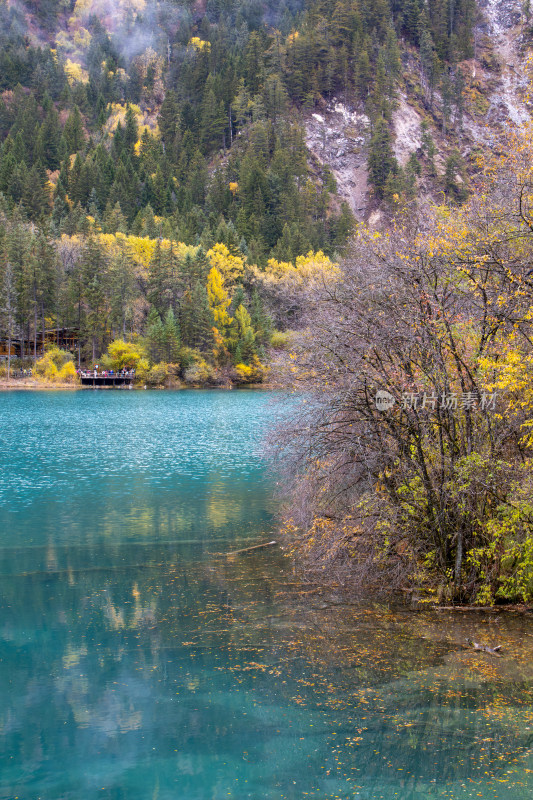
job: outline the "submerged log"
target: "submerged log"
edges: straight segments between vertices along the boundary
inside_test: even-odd
[[[267,542],[244,548],[226,553],[216,554],[218,555],[227,557],[245,553],[256,550],[276,545],[277,544],[276,540]]]
[[[463,605],[449,606],[435,605],[435,609],[441,611],[470,612],[487,612],[500,613],[501,611],[512,607],[479,606],[475,605]]]
[[[491,655],[501,657],[500,649],[501,651],[501,645],[499,645],[492,647],[478,643],[468,638],[468,642],[475,650],[485,652]]]

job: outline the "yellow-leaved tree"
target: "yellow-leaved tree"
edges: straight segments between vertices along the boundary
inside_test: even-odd
[[[128,369],[129,370],[138,368],[140,364],[146,360],[144,352],[141,347],[131,342],[127,342],[121,339],[116,339],[108,345],[106,356],[102,357],[102,365],[110,368],[116,370]]]
[[[212,311],[216,327],[223,336],[233,321],[228,312],[228,309],[231,303],[231,299],[224,287],[223,278],[217,267],[213,266],[208,274],[207,285],[207,291],[210,307]]]
[[[298,327],[300,315],[305,311],[314,296],[325,287],[332,287],[341,275],[340,267],[321,251],[316,252],[310,251],[306,255],[298,256],[294,262],[282,262],[270,258],[264,271],[253,265],[247,266],[246,279],[249,284],[257,289],[262,298],[272,307],[276,308],[280,319],[285,318],[285,327]]]
[[[266,275],[252,275],[271,295],[290,285],[294,288],[291,309],[311,292],[313,316],[293,355],[305,388],[313,400],[285,439],[285,456],[294,464],[293,521],[299,525],[303,550],[316,566],[330,564],[341,550],[355,584],[376,587],[425,587],[435,599],[482,604],[533,599],[533,242],[533,127],[514,136],[482,169],[476,192],[462,208],[441,208],[405,215],[385,233],[360,226],[340,276],[317,272],[310,259],[298,265],[270,262]],[[302,276],[311,269],[311,284]]]
[[[73,384],[78,382],[78,378],[74,364],[72,354],[55,346],[49,348],[42,358],[37,361],[35,368],[38,378],[48,382],[52,382]]]
[[[226,285],[230,285],[241,279],[244,273],[245,259],[239,256],[232,255],[230,251],[226,245],[222,243],[216,243],[207,253],[207,257],[212,267],[216,267],[222,276],[223,280]]]

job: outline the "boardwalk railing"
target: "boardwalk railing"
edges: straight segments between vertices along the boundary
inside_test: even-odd
[[[79,372],[80,379],[83,386],[90,386],[94,388],[107,386],[108,387],[132,385],[135,379],[135,375],[134,371],[128,371],[116,373],[104,372],[98,372],[93,370]]]

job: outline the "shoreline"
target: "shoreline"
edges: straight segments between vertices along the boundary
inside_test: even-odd
[[[0,391],[17,390],[37,391],[42,390],[56,390],[61,391],[65,390],[102,391],[177,391],[190,389],[205,390],[223,390],[228,391],[246,389],[272,391],[282,388],[273,383],[256,384],[233,384],[229,385],[193,384],[189,385],[182,383],[166,386],[162,385],[149,387],[145,384],[123,387],[104,386],[100,387],[83,386],[79,383],[57,383],[37,380],[30,378],[22,378],[20,379],[0,379]]]
[[[36,380],[31,378],[23,378],[19,379],[0,379],[0,391],[7,390],[49,390],[53,389],[62,390],[75,390],[83,388],[80,384],[62,383],[56,383]]]

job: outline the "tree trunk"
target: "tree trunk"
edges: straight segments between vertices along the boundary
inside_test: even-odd
[[[37,306],[36,299],[34,299],[34,354],[33,359],[35,365],[37,358]]]
[[[459,586],[460,576],[462,566],[463,552],[463,534],[462,530],[459,530],[457,536],[457,544],[454,576],[456,588],[460,587]]]
[[[11,309],[9,309],[8,326],[8,347],[7,370],[7,376],[8,382],[10,379],[10,372],[11,356],[12,334],[12,322]]]
[[[44,356],[45,344],[45,329],[46,331],[45,324],[44,302],[41,302],[41,313],[42,335],[42,350]]]

